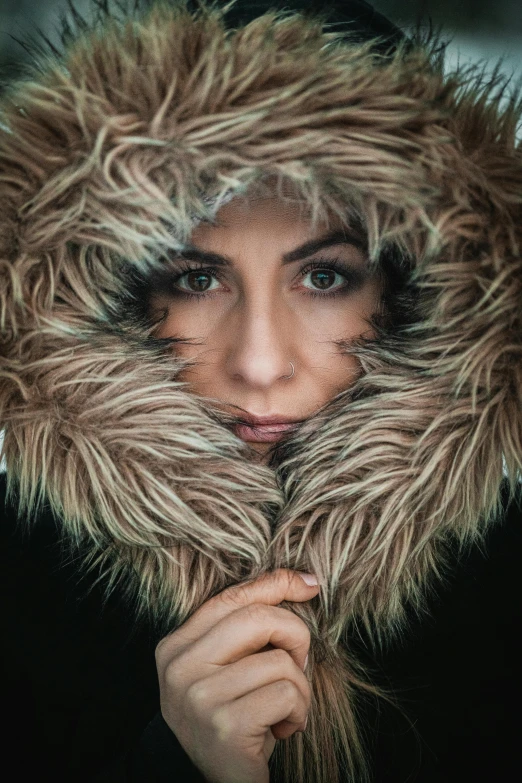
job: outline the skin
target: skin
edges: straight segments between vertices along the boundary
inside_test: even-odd
[[[176,344],[178,354],[197,360],[197,365],[186,369],[181,375],[194,394],[212,399],[226,411],[237,414],[237,406],[257,416],[278,414],[302,420],[312,415],[338,393],[353,383],[360,372],[356,357],[343,355],[332,341],[373,334],[367,320],[379,309],[382,285],[378,276],[367,274],[365,252],[352,244],[339,244],[321,249],[305,258],[282,266],[282,255],[343,226],[338,217],[319,223],[314,230],[306,212],[298,203],[273,197],[260,197],[255,199],[235,198],[221,208],[217,214],[218,225],[199,223],[189,239],[197,248],[227,256],[233,264],[230,268],[217,267],[221,279],[200,271],[210,263],[188,262],[193,271],[170,285],[154,292],[149,301],[153,315],[165,311],[166,317],[154,333],[160,337],[180,336],[194,338],[193,344]],[[364,280],[337,296],[324,296],[327,292],[340,290],[348,282],[341,272],[317,268],[303,275],[302,270],[311,262],[330,261],[336,258],[367,275]],[[273,444],[251,442],[251,446],[262,461]],[[176,293],[175,286],[197,296],[186,299]],[[294,364],[295,374],[290,380],[281,377],[291,373],[290,360]]]
[[[297,731],[304,731],[311,700],[311,690],[304,668],[310,644],[310,633],[305,623],[292,612],[279,606],[283,601],[305,602],[318,594],[318,586],[308,586],[298,573],[287,569],[278,569],[250,582],[231,586],[207,601],[177,630],[160,641],[156,649],[156,663],[159,677],[161,711],[165,720],[195,765],[203,774],[207,783],[269,783],[269,760],[277,739],[286,739]]]
[[[300,419],[308,418],[357,378],[360,370],[355,357],[342,354],[332,341],[373,334],[368,318],[381,307],[382,282],[376,276],[360,275],[357,283],[337,297],[320,296],[321,292],[338,291],[351,279],[323,265],[336,257],[361,274],[366,268],[365,252],[352,244],[337,244],[283,266],[282,255],[343,226],[338,219],[312,226],[307,214],[294,202],[266,197],[247,202],[236,197],[218,211],[218,224],[200,223],[192,233],[191,244],[202,250],[228,256],[232,266],[217,268],[220,278],[177,270],[155,290],[150,300],[153,315],[166,314],[156,331],[156,336],[195,338],[193,343],[174,345],[181,355],[198,361],[181,374],[194,394],[213,399],[217,405],[237,415],[236,405],[255,415],[280,415]],[[233,585],[204,603],[186,623],[159,643],[156,654],[162,716],[209,783],[269,783],[269,761],[277,739],[284,740],[305,727],[312,694],[304,664],[310,644],[310,630],[296,614],[279,606],[282,601],[307,601],[316,596],[319,588],[307,586],[295,572],[280,568],[247,584]],[[251,442],[254,457],[263,462],[273,444]],[[318,268],[303,274],[306,265],[321,258]],[[197,296],[185,299],[175,292],[179,287]],[[292,360],[296,372],[290,380],[281,377],[290,374]],[[190,261],[193,270],[210,266]],[[212,296],[200,296],[208,288]]]

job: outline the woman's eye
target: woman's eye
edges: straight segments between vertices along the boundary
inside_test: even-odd
[[[301,283],[311,296],[333,296],[351,291],[359,287],[364,281],[363,274],[338,260],[316,260],[301,270],[299,277]],[[203,268],[199,269],[187,269],[177,274],[173,281],[176,293],[180,296],[197,298],[201,299],[207,296],[213,296],[219,292],[221,276],[219,271],[213,268]]]
[[[322,260],[318,258],[301,271],[303,284],[311,297],[331,297],[351,294],[360,289],[364,284],[367,276],[365,271],[356,268],[346,263],[340,258]],[[311,285],[306,284],[309,277]]]
[[[213,290],[211,287],[211,281],[214,276],[212,272],[206,271],[194,270],[183,273],[176,281],[176,285],[179,286],[182,291],[195,294],[203,294]],[[185,277],[188,288],[185,288],[182,284],[182,282]]]
[[[327,291],[334,287],[337,285],[341,285],[344,279],[344,276],[335,270],[327,268],[315,269],[309,272],[304,276],[303,281],[309,278],[315,290]]]

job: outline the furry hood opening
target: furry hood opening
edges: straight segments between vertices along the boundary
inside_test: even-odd
[[[486,80],[471,66],[445,74],[436,37],[406,42],[387,55],[345,34],[328,31],[317,17],[276,11],[229,30],[220,9],[202,4],[196,12],[180,1],[154,4],[121,20],[107,15],[100,25],[79,33],[60,56],[42,58],[32,75],[11,85],[0,100],[0,417],[9,490],[20,489],[20,511],[31,518],[41,502],[49,502],[71,540],[87,551],[86,567],[100,566],[141,612],[147,610],[165,631],[183,622],[207,598],[229,585],[281,566],[317,574],[322,587],[315,606],[292,606],[311,627],[315,660],[327,659],[348,628],[363,625],[377,643],[401,627],[407,602],[419,607],[431,580],[443,575],[445,545],[452,539],[464,545],[481,537],[499,511],[504,469],[513,494],[522,464],[522,152],[515,139],[522,106],[519,94],[496,77]],[[168,251],[182,249],[197,219],[212,220],[221,204],[266,180],[291,184],[316,218],[331,213],[358,218],[368,234],[368,263],[376,263],[392,248],[408,261],[416,318],[399,328],[383,330],[378,339],[351,346],[362,367],[358,381],[296,430],[280,447],[269,466],[247,460],[248,448],[204,400],[196,397],[177,378],[183,366],[165,340],[153,339],[147,318],[130,313],[126,276],[144,276],[159,268]]]

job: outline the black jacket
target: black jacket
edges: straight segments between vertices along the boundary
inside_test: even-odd
[[[4,628],[3,705],[5,733],[4,766],[17,771],[13,781],[51,780],[81,783],[190,783],[204,780],[161,716],[154,652],[157,641],[148,627],[136,627],[131,614],[116,597],[103,606],[103,588],[78,577],[77,568],[62,555],[57,524],[50,513],[41,514],[31,536],[22,535],[13,504],[5,504],[5,474],[0,475],[3,546],[3,612]],[[520,740],[520,641],[521,611],[520,568],[522,549],[522,492],[507,508],[504,520],[490,529],[485,553],[476,548],[459,560],[455,554],[447,585],[430,598],[430,614],[414,621],[403,641],[379,656],[366,653],[382,684],[394,687],[405,715],[387,706],[364,705],[375,781],[390,783],[492,782],[513,780],[518,764]]]

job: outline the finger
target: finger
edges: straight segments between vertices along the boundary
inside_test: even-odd
[[[278,726],[278,738],[287,737],[302,727],[305,723],[308,712],[308,707],[300,691],[294,683],[287,680],[279,680],[256,690],[240,698],[221,706],[212,714],[212,722],[220,732],[220,736],[242,737],[243,741],[264,736],[271,727],[284,721],[288,723],[288,729],[283,728],[285,724]]]
[[[196,664],[200,672],[205,665],[218,666],[225,666],[258,652],[268,644],[286,651],[303,671],[310,645],[310,632],[304,621],[290,610],[261,603],[255,603],[238,609],[224,617],[190,646],[186,653],[192,669]]]
[[[305,601],[316,595],[319,589],[318,585],[311,586],[307,585],[298,572],[288,569],[277,569],[272,572],[266,572],[254,580],[231,586],[207,601],[175,632],[176,636],[173,646],[189,643],[199,638],[223,618],[241,607],[254,603],[264,603],[269,605],[276,606],[284,601]],[[170,647],[168,636],[158,646]]]
[[[256,653],[227,666],[220,667],[207,677],[196,681],[187,691],[187,696],[195,701],[207,713],[221,704],[238,699],[272,682],[276,682],[282,679],[288,679],[298,687],[309,709],[311,698],[311,690],[307,678],[288,653],[281,649],[274,649],[263,653]]]

